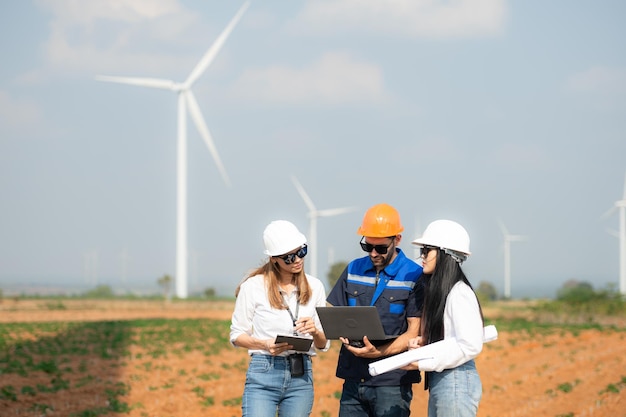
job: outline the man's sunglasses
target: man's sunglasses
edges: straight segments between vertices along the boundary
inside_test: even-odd
[[[370,253],[375,249],[377,253],[382,255],[387,254],[388,250],[395,241],[395,237],[396,236],[392,237],[392,241],[387,245],[375,245],[368,243],[364,241],[365,237],[361,238],[360,245],[363,251]]]
[[[274,256],[281,259],[286,263],[284,264],[290,264],[294,262],[296,258],[297,257],[302,259],[303,258],[307,255],[307,245],[305,244],[299,249],[296,252],[288,253],[289,254]]]

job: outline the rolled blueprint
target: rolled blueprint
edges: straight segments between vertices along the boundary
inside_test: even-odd
[[[369,371],[370,375],[374,376],[400,368],[417,361],[425,359],[433,359],[437,353],[442,351],[448,346],[456,343],[456,338],[449,338],[415,349],[410,350],[381,360],[369,364]],[[496,327],[492,324],[484,327],[483,343],[490,342],[497,339],[498,335]]]

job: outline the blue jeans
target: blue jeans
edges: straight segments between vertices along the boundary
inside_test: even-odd
[[[428,372],[430,394],[428,404],[428,417],[474,417],[477,415],[478,405],[482,395],[482,385],[473,359],[464,364],[452,369],[445,370],[441,372]]]
[[[292,377],[287,357],[258,354],[253,354],[247,371],[242,402],[242,417],[297,417],[304,417],[309,416],[312,410],[314,396],[311,360],[309,355],[304,355],[304,375],[300,377]]]
[[[412,385],[408,384],[393,386],[372,386],[364,385],[358,382],[346,380],[343,385],[343,389],[340,404],[339,417],[408,417],[410,414],[410,404],[413,395],[412,390]]]

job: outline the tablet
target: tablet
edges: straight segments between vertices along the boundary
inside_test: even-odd
[[[293,346],[293,350],[300,352],[307,352],[310,350],[313,340],[312,338],[288,335],[277,335],[276,340],[275,338],[275,343],[279,343],[286,342]]]

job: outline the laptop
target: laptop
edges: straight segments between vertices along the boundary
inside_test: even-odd
[[[325,335],[329,339],[338,339],[342,337],[348,338],[353,346],[362,347],[362,340],[365,335],[369,340],[379,342],[375,344],[390,342],[399,336],[385,335],[381,321],[375,306],[328,306],[326,307],[316,307],[317,313],[322,325]]]

